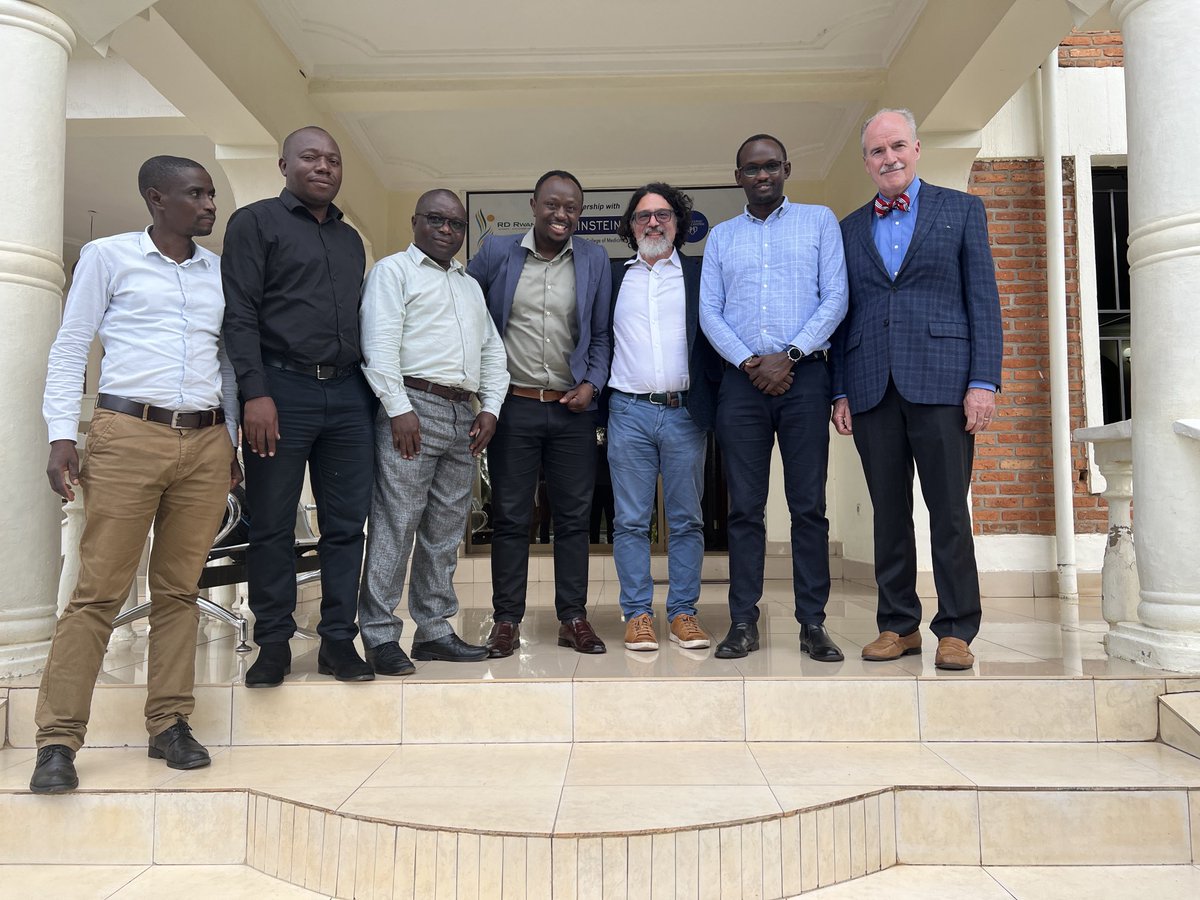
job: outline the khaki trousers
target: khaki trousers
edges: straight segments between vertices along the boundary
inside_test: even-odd
[[[225,426],[182,430],[106,410],[96,410],[80,472],[86,518],[80,545],[80,576],[70,602],[58,622],[43,675],[35,713],[38,748],[57,743],[78,751],[84,741],[93,692],[116,616],[128,594],[152,522],[155,532],[147,574],[151,599],[146,727],[153,737],[193,712],[198,579],[224,513],[233,449]]]

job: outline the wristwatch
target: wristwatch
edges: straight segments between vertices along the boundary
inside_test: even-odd
[[[806,354],[804,354],[797,346],[792,345],[788,348],[787,353],[788,359],[794,363],[798,362],[804,358]]]

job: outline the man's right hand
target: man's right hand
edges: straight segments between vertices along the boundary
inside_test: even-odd
[[[842,397],[837,399],[833,403],[832,420],[836,430],[839,434],[848,436],[852,434],[852,418],[847,397]]]
[[[420,425],[419,418],[415,412],[410,411],[401,415],[390,418],[393,446],[405,460],[413,460],[420,451]]]
[[[793,364],[784,351],[757,357],[745,363],[744,370],[755,387],[769,396],[780,396],[788,391],[793,381]]]
[[[277,410],[272,398],[268,395],[245,401],[244,405],[242,427],[244,439],[248,442],[252,452],[262,457],[274,457],[279,436]]]
[[[70,502],[76,498],[71,486],[79,484],[79,461],[75,441],[63,439],[51,442],[51,446],[47,468],[47,474],[52,490]]]

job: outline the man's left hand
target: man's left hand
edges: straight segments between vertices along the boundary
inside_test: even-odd
[[[793,364],[785,351],[761,356],[756,367],[749,373],[754,386],[768,396],[779,396],[783,394],[790,388],[793,377]]]
[[[494,414],[481,411],[476,417],[468,435],[473,439],[470,445],[470,450],[473,456],[478,457],[487,446],[494,435],[497,423],[497,418]]]
[[[989,427],[995,412],[995,392],[984,388],[969,388],[964,398],[963,406],[966,419],[965,430],[972,435],[980,433]]]
[[[572,412],[579,413],[584,412],[591,403],[595,395],[595,390],[590,382],[582,382],[565,393],[559,402],[566,405]]]
[[[231,461],[230,476],[230,485],[229,490],[233,491],[237,486],[243,482],[244,478],[243,473],[235,454]]]

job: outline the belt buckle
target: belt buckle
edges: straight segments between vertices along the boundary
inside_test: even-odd
[[[335,366],[332,366],[317,364],[315,368],[316,370],[316,377],[318,381],[329,380],[335,377],[337,370]],[[322,374],[324,369],[330,372],[330,374]]]
[[[538,396],[539,402],[547,402],[544,395],[545,395],[546,389],[544,388],[538,388]]]
[[[655,405],[666,406],[669,404],[670,396],[670,392],[651,392],[648,396],[648,401]]]
[[[178,410],[173,410],[171,416],[170,427],[176,429],[181,429],[185,426],[179,424],[180,417],[188,414]]]

